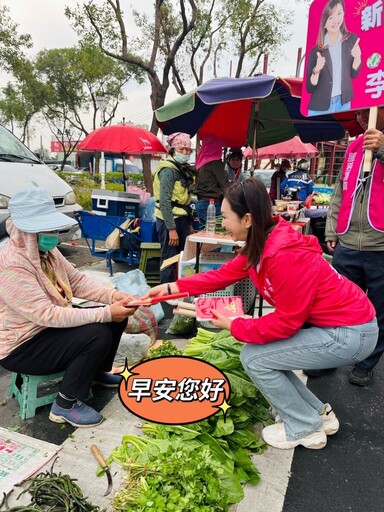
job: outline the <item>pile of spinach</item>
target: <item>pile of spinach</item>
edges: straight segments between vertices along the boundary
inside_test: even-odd
[[[244,498],[242,484],[249,482],[255,485],[259,480],[259,474],[250,457],[250,452],[262,452],[265,446],[254,431],[255,422],[269,423],[268,404],[244,371],[239,358],[242,345],[225,330],[215,333],[199,328],[196,337],[192,338],[184,350],[184,355],[195,357],[211,363],[224,372],[231,384],[230,408],[225,419],[221,413],[202,421],[185,426],[144,423],[142,429],[145,436],[124,436],[121,445],[112,452],[108,462],[115,461],[127,470],[125,486],[114,496],[113,505],[117,511],[134,510],[138,512],[178,511],[189,512],[227,512],[230,504],[237,503]]]

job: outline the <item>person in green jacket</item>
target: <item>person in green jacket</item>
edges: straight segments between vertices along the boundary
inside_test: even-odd
[[[166,137],[169,148],[167,159],[160,161],[154,175],[153,187],[154,191],[156,226],[161,247],[160,265],[165,260],[179,254],[184,248],[186,237],[194,231],[192,224],[192,210],[190,205],[192,192],[195,183],[196,171],[188,162],[192,151],[190,134],[177,132]],[[160,272],[160,283],[168,282],[175,279],[176,264],[172,264]]]

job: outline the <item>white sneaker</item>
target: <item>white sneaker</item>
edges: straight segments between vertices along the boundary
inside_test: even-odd
[[[323,422],[323,429],[326,435],[334,435],[339,429],[339,422],[330,404],[326,402],[325,407],[325,413],[321,415]],[[278,414],[276,414],[275,419],[275,423],[281,423],[282,420]]]
[[[323,428],[326,435],[332,435],[336,433],[339,429],[339,422],[330,404],[326,402],[325,407],[325,413],[321,415],[321,416],[323,420]]]
[[[321,449],[327,445],[327,437],[324,430],[314,432],[302,438],[291,441],[287,440],[285,431],[284,424],[281,422],[265,427],[262,431],[262,437],[267,444],[276,448],[283,449],[292,449],[299,445],[301,445],[309,449]]]

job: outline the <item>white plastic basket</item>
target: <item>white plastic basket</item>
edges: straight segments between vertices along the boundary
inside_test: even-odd
[[[224,297],[236,295],[234,292],[234,285],[231,285],[227,287],[217,291],[205,294],[199,295],[199,297]]]

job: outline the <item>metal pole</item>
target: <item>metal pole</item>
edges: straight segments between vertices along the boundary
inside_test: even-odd
[[[254,100],[254,115],[253,132],[252,153],[252,160],[250,172],[250,175],[253,176],[255,167],[256,146],[257,132],[258,121],[259,107],[259,100],[257,99],[258,100]]]
[[[296,69],[296,75],[295,75],[298,79],[300,76],[300,71],[301,65],[305,57],[305,53],[303,56],[302,53],[302,49],[301,46],[298,50],[297,64]]]
[[[267,74],[268,66],[268,53],[266,53],[265,55],[264,53],[263,69],[263,74]]]
[[[99,163],[100,183],[100,188],[104,190],[105,190],[105,162],[104,153],[102,150],[100,157]]]
[[[108,101],[106,97],[104,96],[96,96],[96,101],[98,106],[100,110],[100,126],[101,128],[104,124],[105,120],[105,111]],[[100,157],[99,164],[100,184],[100,188],[104,190],[105,188],[105,162],[104,153],[102,150]]]

